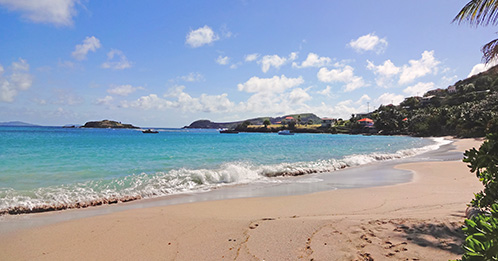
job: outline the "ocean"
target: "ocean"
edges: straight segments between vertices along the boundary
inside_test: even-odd
[[[214,130],[172,129],[158,129],[158,134],[143,134],[140,130],[122,129],[91,129],[48,127],[0,127],[0,213],[24,213],[82,207],[186,193],[203,192],[240,184],[293,182],[291,177],[331,172],[342,169],[371,163],[408,157],[436,149],[447,141],[440,138],[432,139],[401,136],[378,136],[311,134],[299,134],[287,136],[268,133],[221,134]]]

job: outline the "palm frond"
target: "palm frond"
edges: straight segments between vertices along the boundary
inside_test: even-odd
[[[498,58],[498,39],[496,39],[492,41],[483,46],[481,50],[483,53],[483,61],[486,63],[488,63],[493,60],[497,58]]]
[[[466,4],[453,20],[453,22],[458,22],[459,24],[463,22],[469,22],[469,24],[477,26],[481,25],[485,26],[490,24],[494,25],[498,24],[498,0],[472,0]]]

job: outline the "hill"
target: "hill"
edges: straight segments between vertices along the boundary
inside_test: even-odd
[[[209,129],[217,129],[221,128],[234,129],[243,124],[250,125],[263,125],[264,120],[269,120],[271,124],[276,124],[283,121],[288,117],[293,117],[297,121],[299,118],[303,123],[314,124],[321,124],[322,120],[319,117],[312,113],[305,113],[301,114],[293,114],[276,117],[261,117],[244,120],[232,122],[226,122],[222,123],[214,122],[205,119],[192,122],[189,126],[185,126],[184,128]]]
[[[459,81],[445,89],[430,90],[421,97],[416,96],[407,98],[397,106],[390,105],[381,106],[369,115],[375,122],[375,127],[380,134],[404,134],[416,136],[444,136],[448,135],[462,137],[483,137],[487,129],[498,123],[498,66],[494,66],[488,70],[477,75]],[[353,116],[350,120],[353,129],[357,118]]]
[[[38,126],[40,125],[36,125],[19,121],[11,121],[7,122],[0,122],[0,126],[4,126],[17,127],[25,127]]]
[[[134,126],[130,124],[123,124],[120,122],[108,120],[104,120],[102,121],[93,121],[87,122],[80,128],[118,128],[135,129],[139,129],[139,127]]]

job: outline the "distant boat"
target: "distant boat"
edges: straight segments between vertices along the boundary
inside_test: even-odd
[[[294,135],[294,133],[289,130],[282,130],[277,133],[280,135]]]
[[[223,129],[219,129],[219,133],[224,134],[238,134],[239,132],[235,130]]]
[[[141,132],[146,133],[157,133],[159,132],[151,129],[146,129],[148,130],[144,130]]]

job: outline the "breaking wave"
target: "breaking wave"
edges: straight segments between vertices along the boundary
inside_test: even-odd
[[[443,138],[433,138],[435,144],[419,148],[401,150],[391,154],[375,153],[364,155],[350,155],[340,159],[333,159],[305,162],[284,163],[269,165],[259,165],[247,162],[233,162],[225,163],[214,169],[190,169],[184,168],[150,174],[143,173],[109,180],[97,180],[81,183],[40,188],[30,191],[18,191],[11,188],[0,188],[0,214],[13,214],[30,213],[95,206],[175,194],[208,191],[214,188],[229,185],[259,182],[280,182],[276,177],[297,176],[316,173],[330,172],[342,169],[376,162],[403,158],[438,149],[441,146],[452,142]]]

